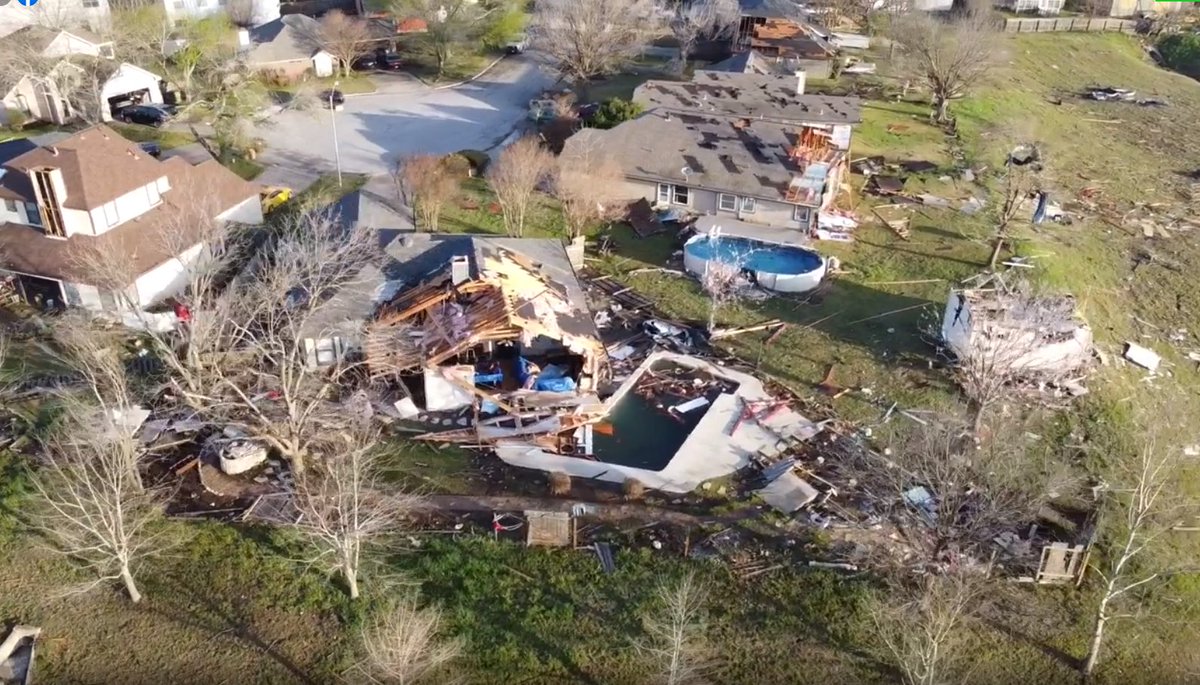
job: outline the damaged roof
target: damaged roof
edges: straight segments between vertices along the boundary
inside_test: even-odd
[[[673,114],[659,110],[650,112],[609,130],[585,129],[566,140],[563,156],[590,149],[602,149],[616,161],[628,177],[667,182],[686,182],[689,186],[777,201],[786,201],[788,186],[801,174],[814,181],[823,181],[840,154],[831,150],[830,158],[804,167],[789,154],[797,139],[796,126],[767,121],[728,118],[698,113]],[[819,198],[798,204],[819,206]]]
[[[770,18],[799,18],[804,16],[801,4],[795,0],[738,0],[740,12],[743,17]]]
[[[796,93],[797,80],[775,75],[700,70],[696,72],[691,82],[649,80],[635,90],[633,100],[648,110],[657,108],[678,112],[701,112],[715,116],[744,117],[789,123],[828,124],[853,124],[861,121],[861,102],[859,98]]]

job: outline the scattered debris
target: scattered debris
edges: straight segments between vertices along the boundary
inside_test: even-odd
[[[1152,372],[1157,370],[1161,362],[1161,356],[1147,348],[1132,342],[1126,342],[1126,346],[1123,354],[1124,358],[1133,363]]]
[[[875,194],[883,196],[895,195],[904,192],[904,180],[895,176],[889,176],[878,174],[874,174],[869,177],[866,186],[866,190]]]
[[[571,547],[575,546],[576,531],[574,517],[568,512],[534,511],[526,510],[524,514],[527,522],[527,535],[526,542],[527,546]]]
[[[609,543],[599,542],[594,542],[593,548],[603,571],[607,574],[612,574],[615,570],[615,562],[612,549]]]
[[[19,625],[13,626],[5,640],[0,645],[0,683],[16,685],[30,685],[32,681],[33,666],[35,659],[35,642],[43,630],[39,627]]]

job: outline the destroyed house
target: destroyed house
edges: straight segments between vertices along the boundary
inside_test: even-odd
[[[644,198],[662,209],[721,216],[761,225],[810,231],[816,226],[820,214],[832,206],[846,174],[852,125],[862,119],[857,98],[802,94],[802,82],[798,78],[700,71],[690,83],[650,81],[636,89],[634,98],[647,112],[608,131],[587,129],[567,140],[563,155],[583,154],[596,149],[614,158],[625,176],[625,194],[631,199]]]
[[[992,366],[1001,365],[1017,373],[1040,374],[1061,374],[1081,367],[1090,359],[1093,337],[1090,327],[1079,315],[1075,299],[1069,296],[1031,297],[996,280],[974,288],[953,290],[950,294],[942,323],[942,337],[948,348],[961,359],[978,359]]]
[[[344,290],[325,304],[305,334],[311,361],[320,367],[350,354],[361,354],[372,379],[401,381],[431,410],[458,408],[485,397],[496,397],[518,390],[569,394],[594,388],[606,360],[583,290],[562,244],[558,240],[403,233],[386,245],[380,263],[368,265]],[[327,323],[348,322],[340,329]]]

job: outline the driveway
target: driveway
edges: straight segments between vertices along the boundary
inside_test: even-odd
[[[384,174],[397,155],[418,152],[445,154],[464,149],[488,149],[503,140],[525,116],[529,99],[554,83],[549,71],[542,69],[534,56],[528,54],[504,60],[483,77],[461,86],[437,90],[406,76],[387,74],[376,76],[377,93],[349,96],[342,111],[282,112],[258,132],[268,145],[260,160],[269,167],[260,179],[265,183],[304,187],[322,173],[335,170],[334,125],[344,173]]]

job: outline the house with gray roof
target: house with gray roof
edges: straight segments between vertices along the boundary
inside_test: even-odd
[[[320,25],[316,19],[303,14],[290,14],[250,29],[241,39],[248,43],[242,46],[243,58],[250,67],[258,71],[273,75],[285,81],[293,81],[301,78],[310,72],[319,78],[334,74],[335,57],[320,47]]]
[[[587,128],[567,140],[563,155],[610,155],[624,170],[625,195],[631,199],[644,198],[660,209],[672,208],[695,214],[720,216],[757,225],[814,231],[823,212],[831,209],[847,173],[852,126],[861,121],[861,104],[857,98],[804,94],[802,78],[698,71],[691,82],[648,81],[636,90],[633,99],[647,110],[639,117],[607,131]]]
[[[488,358],[497,344],[507,345],[523,358],[556,361],[583,387],[590,387],[605,356],[584,291],[561,240],[458,234],[437,234],[376,228],[380,249],[367,264],[313,313],[300,333],[310,365],[319,368],[362,356],[372,377],[390,377]]]

